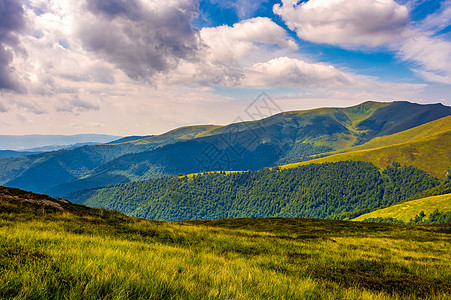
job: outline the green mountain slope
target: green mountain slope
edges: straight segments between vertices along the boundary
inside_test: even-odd
[[[282,113],[259,121],[240,123],[222,127],[201,127],[200,137],[196,131],[188,137],[197,137],[186,141],[174,143],[149,151],[122,156],[95,169],[83,178],[44,190],[54,196],[87,188],[148,179],[168,175],[175,175],[181,173],[193,173],[218,170],[253,170],[268,166],[280,165],[288,162],[310,160],[310,156],[338,149],[345,149],[367,138],[380,135],[384,132],[390,132],[431,121],[436,117],[451,114],[451,108],[438,105],[421,105],[404,102],[386,103],[368,102],[349,108],[328,108],[306,111]],[[373,116],[377,111],[385,125],[371,129],[368,124],[363,131],[358,129],[364,120],[373,120]],[[418,117],[413,121],[410,113]]]
[[[445,194],[447,195],[434,196],[410,201],[388,207],[383,209],[377,210],[367,214],[362,215],[352,220],[355,221],[362,221],[366,219],[377,218],[391,218],[403,221],[403,222],[407,223],[422,211],[427,215],[432,214],[435,210],[439,210],[441,212],[451,212],[451,194]]]
[[[365,209],[373,209],[401,202],[416,194],[439,185],[439,181],[423,171],[410,167],[390,166],[382,172],[371,164],[362,162],[338,162],[340,163],[314,164],[280,171],[267,169],[237,173],[213,173],[187,177],[167,177],[118,185],[112,187],[81,191],[63,196],[71,201],[92,206],[118,210],[127,214],[150,219],[169,220],[232,218],[241,217],[302,217],[325,218],[342,213]]]
[[[163,145],[171,142],[175,140],[184,140],[193,139],[198,137],[207,136],[213,131],[222,126],[210,125],[201,125],[197,126],[191,126],[183,127],[175,129],[163,134],[159,135],[142,138],[130,141],[128,142],[136,145],[143,144],[159,144]]]
[[[379,136],[411,128],[451,114],[451,108],[440,105],[422,105],[405,102],[384,103],[366,102],[350,108],[329,108],[283,113],[261,120],[221,126],[207,125],[180,128],[158,136],[140,137],[119,140],[115,143],[80,148],[70,151],[60,151],[16,159],[0,159],[0,184],[58,195],[83,189],[183,173],[192,173],[223,170],[254,170],[294,162],[309,160],[310,156],[348,148]]]
[[[365,144],[347,149],[340,150],[345,152],[306,162],[292,164],[281,166],[281,168],[289,168],[310,163],[334,162],[351,160],[371,162],[380,168],[384,168],[394,162],[398,162],[405,165],[412,165],[442,179],[451,167],[451,117],[445,117],[427,124],[416,127],[412,129],[395,134],[376,138]]]
[[[361,143],[369,141],[374,137],[388,135],[404,131],[422,124],[447,116],[447,114],[443,114],[443,110],[448,110],[448,107],[444,106],[441,104],[436,104],[428,106],[428,109],[420,109],[414,105],[408,105],[404,102],[394,102],[394,103],[377,110],[368,118],[359,123],[356,127],[360,130],[366,130],[366,134],[362,138]]]
[[[418,226],[404,226],[325,220],[269,218],[265,219],[237,219],[168,223],[133,218],[107,210],[94,209],[41,195],[0,187],[0,298],[7,299],[249,299],[330,299],[339,297],[345,299],[447,299],[451,296],[449,242],[451,238],[450,225]]]

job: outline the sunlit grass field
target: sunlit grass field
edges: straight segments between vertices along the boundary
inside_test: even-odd
[[[447,212],[451,211],[451,194],[445,194],[447,195],[434,196],[410,201],[395,205],[382,209],[377,210],[360,216],[354,219],[356,221],[362,221],[366,219],[377,218],[391,218],[403,221],[403,222],[407,223],[422,211],[427,215],[432,214],[435,210],[439,210],[441,212]]]
[[[0,197],[0,299],[451,299],[451,224],[431,226],[406,226],[325,220],[268,218],[264,219],[237,219],[167,223],[132,218],[113,212],[64,203],[58,203],[65,211],[46,205],[24,202],[19,199]]]
[[[313,159],[308,161],[280,166],[281,169],[299,167],[297,166],[313,163],[335,162],[349,160],[370,162],[380,168],[384,168],[396,161],[404,165],[411,165],[423,170],[439,178],[443,178],[451,166],[451,115],[414,128],[387,136],[377,137],[365,144],[329,153],[327,157]]]
[[[303,165],[314,163],[334,162],[351,160],[354,161],[363,161],[370,162],[379,168],[384,168],[396,161],[403,165],[410,165],[425,171],[438,178],[444,178],[451,165],[451,154],[450,150],[451,144],[451,131],[444,133],[424,140],[377,148],[365,150],[361,150],[333,155],[304,162],[285,165],[280,167],[281,169],[290,168],[294,168]]]

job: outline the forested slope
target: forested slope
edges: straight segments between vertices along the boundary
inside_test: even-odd
[[[70,200],[91,206],[116,209],[127,214],[151,219],[168,220],[232,218],[237,217],[267,217],[271,216],[325,218],[342,213],[358,210],[373,209],[398,203],[422,191],[427,190],[440,184],[439,180],[416,168],[395,164],[387,168],[382,172],[371,163],[361,162],[340,162],[336,163],[313,164],[285,170],[269,169],[228,174],[218,173],[199,175],[189,177],[167,177],[119,185],[111,187],[75,193],[64,196]]]

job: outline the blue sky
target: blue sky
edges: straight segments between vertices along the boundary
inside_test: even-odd
[[[406,100],[419,103],[441,103],[451,106],[451,0],[434,1],[428,0],[337,0],[281,1],[161,0],[3,0],[4,5],[0,6],[0,72],[0,133],[5,134],[57,134],[104,133],[121,135],[156,134],[181,126],[196,124],[227,124],[241,117],[249,104],[264,90],[284,110],[300,110],[327,106],[340,107],[354,105],[368,100],[383,101]]]
[[[258,9],[249,8],[246,15],[243,16],[234,5],[237,1],[200,1],[200,16],[192,23],[200,28],[224,25],[232,26],[236,23],[243,20],[256,17],[267,17],[271,19],[280,26],[286,29],[289,34],[293,37],[302,48],[302,51],[316,57],[320,60],[354,70],[361,74],[383,78],[395,82],[404,82],[421,83],[425,80],[410,70],[416,65],[414,63],[405,61],[398,59],[396,53],[384,47],[380,47],[371,49],[349,49],[321,43],[314,43],[303,40],[297,37],[295,32],[291,31],[281,19],[280,16],[274,15],[273,10],[273,6],[281,1],[255,1],[260,3]],[[398,1],[398,3],[410,6],[410,23],[420,22],[430,15],[441,10],[442,6],[446,5],[445,0],[426,0],[422,1]],[[447,30],[451,30],[451,24],[443,25]],[[436,36],[449,32],[442,30],[438,32]]]

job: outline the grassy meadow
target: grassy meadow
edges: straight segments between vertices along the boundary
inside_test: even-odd
[[[382,209],[377,210],[360,216],[354,219],[356,221],[362,221],[366,219],[377,218],[391,218],[395,219],[400,220],[406,223],[408,222],[422,211],[427,215],[431,214],[436,210],[443,212],[447,212],[451,211],[451,194],[447,194],[445,195],[435,196],[409,201]]]
[[[375,138],[365,144],[329,153],[328,156],[298,163],[289,164],[281,166],[282,169],[291,168],[313,163],[336,162],[349,160],[370,162],[382,169],[395,162],[401,163],[403,165],[411,165],[425,171],[438,178],[443,178],[451,166],[451,154],[450,150],[451,144],[451,115],[414,128],[394,134]]]
[[[450,224],[427,226],[407,226],[326,220],[269,218],[265,219],[231,219],[204,221],[160,222],[128,217],[116,212],[89,208],[46,198],[30,203],[29,196],[0,196],[0,299],[449,299],[451,295],[451,231]]]
[[[451,165],[451,155],[449,150],[451,145],[451,131],[424,140],[404,143],[396,145],[365,150],[358,150],[329,156],[304,162],[285,165],[280,167],[283,169],[296,167],[313,163],[335,162],[342,161],[364,161],[373,163],[377,167],[382,169],[395,162],[401,163],[403,165],[410,165],[425,171],[438,178],[444,178],[448,171]]]

